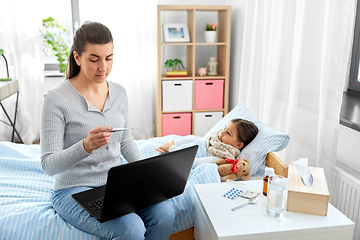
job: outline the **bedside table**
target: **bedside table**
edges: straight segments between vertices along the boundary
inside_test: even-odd
[[[329,203],[327,217],[286,211],[282,217],[274,217],[266,215],[266,197],[262,196],[262,180],[250,180],[237,183],[223,183],[203,184],[195,185],[195,211],[194,234],[196,240],[233,240],[237,239],[246,240],[289,240],[311,240],[309,239],[317,240],[321,239],[332,240],[352,240],[355,226],[355,224],[332,205]],[[239,197],[233,200],[222,196],[222,195],[233,187],[240,189],[247,189],[259,192],[261,191],[258,202],[253,205],[247,205],[236,211],[231,211],[232,208],[249,201],[247,199]]]

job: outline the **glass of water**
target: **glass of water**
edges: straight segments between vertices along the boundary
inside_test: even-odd
[[[286,186],[286,179],[275,175],[271,183],[269,183],[268,187],[267,198],[266,209],[266,213],[271,216],[278,217],[282,216],[284,212],[285,206]]]

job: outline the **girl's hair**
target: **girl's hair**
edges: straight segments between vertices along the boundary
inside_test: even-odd
[[[234,120],[230,120],[237,125],[238,135],[238,140],[243,143],[243,145],[242,149],[248,145],[256,136],[258,132],[258,128],[257,127],[253,122],[242,119],[232,119]]]
[[[88,43],[93,44],[100,44],[100,45],[109,43],[113,41],[112,35],[110,31],[107,27],[100,23],[96,22],[87,21],[82,24],[76,31],[73,38],[73,44],[70,51],[68,58],[67,69],[66,74],[66,78],[69,79],[77,75],[80,71],[80,66],[78,66],[74,58],[73,51],[76,51],[80,57],[84,51],[85,53],[85,48]]]

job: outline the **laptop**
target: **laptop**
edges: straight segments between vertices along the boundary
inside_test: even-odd
[[[144,208],[168,199],[183,193],[189,175],[198,149],[198,145],[167,153],[130,163],[114,167],[108,170],[107,184],[105,185],[78,193],[72,195],[72,198],[93,217],[100,222],[104,222]]]

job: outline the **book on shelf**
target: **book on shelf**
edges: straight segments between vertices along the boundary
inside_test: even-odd
[[[168,71],[166,74],[167,77],[187,77],[188,75],[187,76],[187,71]]]

